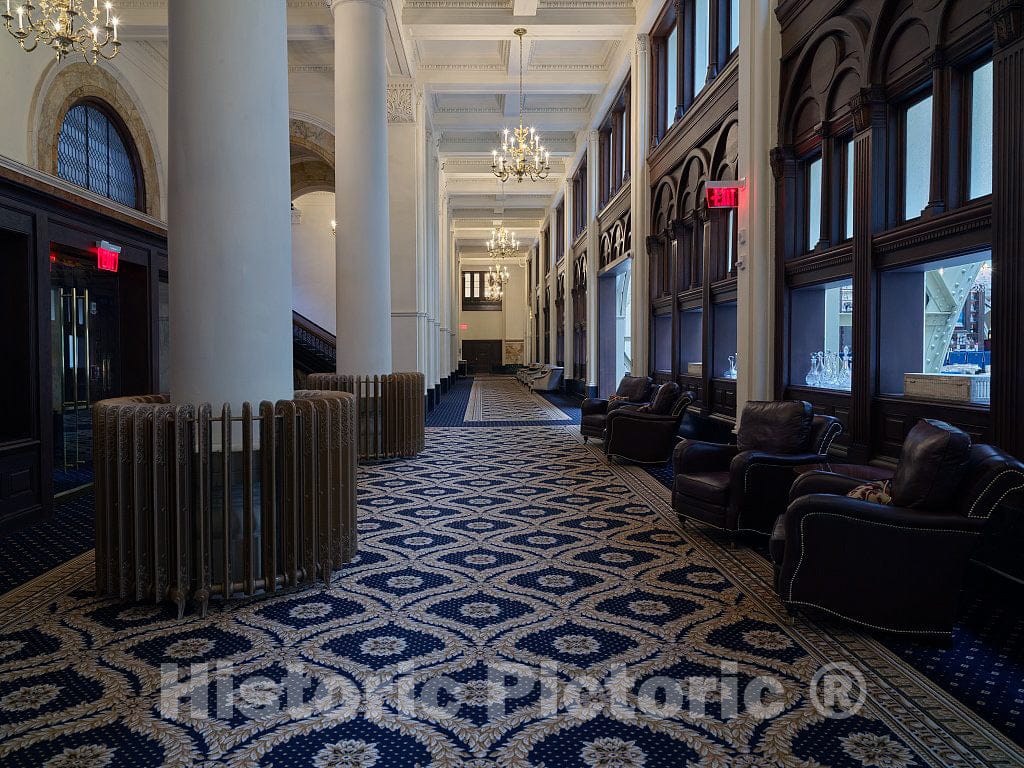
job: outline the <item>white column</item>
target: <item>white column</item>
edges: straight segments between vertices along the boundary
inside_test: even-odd
[[[650,189],[647,156],[650,143],[649,126],[650,95],[649,34],[637,34],[633,56],[631,90],[631,205],[632,249],[631,299],[632,369],[633,375],[644,376],[649,375],[650,319],[649,258],[647,251],[647,239],[650,223]]]
[[[549,344],[549,357],[547,362],[553,366],[557,361],[556,339],[557,325],[557,314],[555,306],[555,296],[557,273],[557,204],[550,209],[550,216],[547,242],[548,246],[548,262],[550,266],[544,284],[549,300],[548,304],[549,310],[547,327],[544,331],[548,334]]]
[[[769,163],[769,154],[777,134],[778,86],[779,77],[780,33],[770,0],[752,0],[741,5],[741,29],[739,100],[741,105],[739,127],[739,175],[746,178],[747,184],[738,213],[738,291],[737,346],[738,352],[737,413],[741,413],[744,404],[751,400],[771,399],[773,394],[774,284],[774,228],[772,218],[774,203],[774,182]]]
[[[335,23],[335,112],[337,173],[336,184],[337,216],[337,369],[339,373],[370,375],[392,372],[387,106],[386,102],[385,11],[383,0],[330,0]],[[233,34],[240,40],[239,45],[251,52],[250,29],[238,30],[237,23]],[[244,60],[251,65],[253,57],[247,55]],[[241,131],[234,140],[248,135]]]
[[[169,147],[168,212],[171,292],[169,309],[175,337],[170,360],[170,391],[174,401],[239,406],[242,402],[293,398],[290,192],[286,7],[284,2],[177,0],[168,6]],[[253,26],[239,35],[238,18]]]
[[[574,362],[573,335],[573,306],[571,288],[573,261],[572,251],[573,237],[573,218],[572,214],[575,204],[573,196],[573,184],[571,176],[567,176],[564,186],[564,202],[565,218],[563,250],[565,255],[562,266],[565,275],[564,280],[565,291],[564,296],[564,316],[563,323],[564,353],[564,371],[563,380],[567,381],[572,378]]]
[[[586,307],[587,311],[587,378],[588,394],[597,391],[599,371],[598,365],[599,333],[598,301],[599,297],[598,272],[599,256],[600,228],[597,216],[598,212],[599,182],[599,131],[590,131],[588,146],[588,169],[587,180],[588,184],[587,283]]]

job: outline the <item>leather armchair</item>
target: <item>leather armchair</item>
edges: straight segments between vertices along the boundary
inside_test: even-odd
[[[742,415],[736,445],[721,445],[685,439],[676,447],[673,457],[675,477],[673,485],[673,506],[681,520],[692,519],[732,532],[747,531],[770,534],[777,517],[785,511],[798,466],[823,462],[832,443],[842,430],[842,424],[833,417],[813,415],[810,404],[802,401],[749,402]]]
[[[663,464],[669,457],[678,439],[678,431],[687,408],[697,398],[693,392],[682,393],[678,384],[670,382],[661,386],[649,406],[633,406],[621,407],[608,413],[606,423],[604,449],[607,456],[644,464]]]
[[[804,474],[792,487],[793,502],[776,524],[770,547],[776,570],[776,590],[789,611],[809,606],[870,628],[897,633],[949,636],[967,563],[975,555],[989,519],[1006,505],[1019,504],[1024,485],[1024,464],[990,445],[971,445],[967,434],[942,422],[921,421],[907,436],[891,488],[891,506],[847,497],[848,492],[865,481],[822,472]]]
[[[617,399],[613,400],[596,398],[586,398],[581,405],[581,433],[586,441],[589,437],[604,438],[607,417],[610,412],[627,405],[643,405],[649,402],[653,388],[653,381],[648,377],[640,377],[624,376],[617,388],[615,394]]]

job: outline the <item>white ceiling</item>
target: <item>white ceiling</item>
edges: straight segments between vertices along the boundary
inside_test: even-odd
[[[585,144],[586,134],[607,104],[625,73],[637,21],[633,0],[388,0],[387,56],[389,76],[414,80],[421,89],[444,171],[459,249],[479,250],[494,224],[502,220],[528,244],[534,242],[546,211]],[[290,89],[293,108],[303,112],[303,105],[333,104],[333,20],[326,0],[288,0]],[[499,184],[490,171],[490,156],[502,129],[518,124],[520,44],[511,31],[520,25],[527,29],[523,53],[526,124],[537,128],[552,156],[552,175],[547,181]],[[125,39],[140,40],[154,58],[166,60],[166,0],[115,0],[125,23]]]

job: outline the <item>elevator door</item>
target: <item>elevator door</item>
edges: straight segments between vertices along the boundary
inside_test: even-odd
[[[91,482],[92,454],[91,406],[95,401],[119,395],[117,283],[114,275],[97,271],[94,266],[73,258],[60,258],[51,263],[51,354],[53,377],[53,392],[55,493]]]

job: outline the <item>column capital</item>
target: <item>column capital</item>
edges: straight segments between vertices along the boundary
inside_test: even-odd
[[[995,42],[998,48],[1004,48],[1018,41],[1024,33],[1024,0],[993,0],[990,7],[989,12],[993,22]]]
[[[850,106],[854,121],[855,131],[860,132],[868,129],[878,116],[883,115],[886,102],[885,89],[878,87],[862,89],[851,98]]]
[[[361,3],[375,7],[386,13],[386,0],[329,0],[329,4],[332,14],[336,12],[337,8],[343,5],[351,3]]]
[[[635,48],[638,55],[644,55],[648,53],[650,46],[650,35],[646,33],[640,33],[636,35]]]
[[[413,82],[389,81],[387,85],[386,106],[388,123],[416,123],[416,113],[413,93],[414,89]]]

